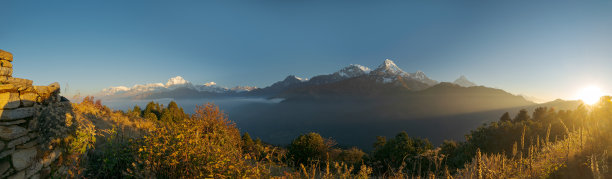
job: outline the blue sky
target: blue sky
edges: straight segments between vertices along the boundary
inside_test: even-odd
[[[164,82],[171,77],[179,75],[196,84],[213,81],[222,86],[248,85],[264,87],[291,74],[309,78],[315,75],[331,73],[349,64],[360,64],[374,68],[387,58],[394,60],[398,66],[409,72],[421,70],[434,79],[441,81],[452,81],[462,74],[477,83],[513,92],[546,99],[572,98],[579,89],[589,85],[597,85],[609,93],[612,88],[612,33],[612,1],[494,1],[441,1],[429,2],[411,1],[142,1],[3,1],[0,34],[0,48],[14,53],[14,76],[34,80],[36,84],[46,84],[57,81],[64,87],[68,86],[68,96],[78,92],[84,94],[93,93],[110,86],[130,86],[143,83]]]

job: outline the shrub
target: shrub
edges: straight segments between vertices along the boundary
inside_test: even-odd
[[[312,132],[310,133],[301,135],[292,141],[292,142],[288,148],[288,154],[290,158],[295,164],[297,167],[301,164],[307,164],[311,162],[318,162],[327,160],[326,156],[329,148],[331,147],[332,142],[322,137],[317,133]]]
[[[153,131],[142,140],[138,150],[142,176],[146,176],[152,174],[162,178],[200,178],[204,177],[219,178],[237,178],[249,176],[256,176],[259,174],[258,169],[246,164],[242,154],[240,134],[234,123],[228,120],[224,114],[214,104],[207,104],[203,106],[197,106],[195,113],[190,119],[174,122],[166,123]]]

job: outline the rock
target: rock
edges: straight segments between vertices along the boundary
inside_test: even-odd
[[[51,92],[51,93],[55,93],[58,94],[60,89],[60,84],[57,82],[55,82],[49,85],[48,86],[48,87]]]
[[[31,165],[33,166],[28,167],[26,171],[26,177],[28,177],[28,178],[36,174],[38,174],[38,172],[40,172],[43,166],[41,162],[35,162],[35,163]]]
[[[24,79],[20,78],[8,77],[4,76],[0,76],[0,83],[5,84],[13,84],[16,88],[17,90],[22,91],[27,90],[32,88],[32,80]]]
[[[22,149],[15,152],[11,157],[12,163],[14,168],[19,171],[24,169],[31,165],[37,154],[37,150],[34,148],[30,148],[26,149]]]
[[[0,174],[4,174],[10,167],[10,165],[9,161],[5,161],[1,163],[0,166]]]
[[[7,179],[25,179],[25,171],[22,171],[18,172],[15,174],[11,176],[7,177]]]
[[[36,110],[35,111],[34,107],[23,107],[25,108],[10,109],[0,110],[0,120],[12,120],[21,119],[33,116]]]
[[[13,70],[12,68],[4,67],[0,67],[0,76],[8,76],[8,77],[12,76]]]
[[[33,86],[34,89],[36,93],[40,94],[42,93],[46,94],[50,93],[49,87],[47,86]]]
[[[11,109],[16,108],[20,106],[21,102],[19,95],[19,93],[5,92],[4,93],[0,93],[0,109]]]
[[[9,52],[1,50],[0,51],[0,60],[5,60],[11,62],[13,61],[13,55]]]
[[[41,177],[40,173],[37,173],[28,178],[31,179],[40,179],[41,178],[40,175]]]
[[[33,131],[37,131],[38,129],[38,120],[30,120],[29,124],[28,125],[28,130]]]
[[[17,92],[17,87],[15,85],[11,84],[0,84],[0,92]]]
[[[1,141],[0,142],[0,151],[5,148],[5,143]],[[1,172],[0,171],[0,173],[1,173]]]
[[[5,126],[13,125],[17,124],[21,124],[26,122],[26,120],[22,120],[24,119],[20,120],[12,121],[4,122],[0,122],[0,125]]]
[[[19,149],[28,148],[36,146],[38,144],[38,140],[32,140],[26,143],[21,145],[17,145],[16,148]]]
[[[24,144],[25,143],[31,139],[27,136],[23,136],[21,137],[11,141],[6,144],[8,148],[12,148],[18,145]]]
[[[38,101],[38,94],[31,92],[21,92],[19,96],[20,100],[21,100],[21,104],[26,107],[30,107],[34,105],[34,103]]]
[[[45,168],[46,167],[48,166],[54,161],[61,155],[61,152],[59,148],[57,148],[48,155],[44,157],[43,156],[42,163]]]
[[[10,140],[15,139],[28,133],[27,129],[24,128],[16,125],[11,125],[13,126],[0,126],[0,138],[4,140]]]
[[[0,60],[0,67],[4,67],[11,68],[13,67],[11,63],[12,62],[10,62],[7,60]]]
[[[12,78],[13,77],[1,76],[0,77],[0,84],[8,84],[8,78]]]
[[[29,133],[28,136],[31,138],[35,138],[39,136],[39,133],[37,132],[31,132],[33,133]]]
[[[15,148],[12,148],[5,150],[0,153],[0,158],[3,158],[12,154],[15,152]]]
[[[40,172],[41,178],[50,178],[49,176],[51,173],[51,168],[49,167],[44,167]]]

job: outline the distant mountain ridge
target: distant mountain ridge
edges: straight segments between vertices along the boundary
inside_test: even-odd
[[[477,84],[468,80],[464,75],[462,75],[452,83],[459,85],[463,87],[466,87],[477,86]]]
[[[354,88],[373,88],[370,90],[381,87],[384,88],[400,88],[411,91],[417,91],[429,88],[440,83],[428,77],[421,71],[410,73],[404,71],[400,68],[390,59],[387,59],[374,70],[364,66],[356,64],[352,64],[337,71],[330,74],[314,76],[310,79],[302,78],[293,75],[289,75],[284,79],[264,88],[260,88],[247,86],[239,86],[231,88],[218,86],[214,81],[199,85],[195,85],[179,76],[171,78],[165,83],[153,83],[141,85],[135,85],[131,87],[122,86],[112,87],[104,89],[95,96],[108,99],[119,98],[145,99],[168,98],[173,98],[177,97],[184,98],[224,97],[239,96],[278,97],[296,89],[315,89],[322,85],[334,84],[337,89],[344,88],[340,85],[345,84],[349,86],[354,85]],[[476,85],[463,76],[454,82],[462,86],[473,86]],[[361,81],[361,85],[348,83]],[[342,82],[348,80],[350,82]]]
[[[241,93],[250,91],[256,89],[256,87],[242,86],[237,86],[233,88],[220,87],[214,82],[208,82],[204,84],[199,85],[195,85],[180,76],[175,77],[171,78],[165,84],[161,83],[139,84],[135,85],[131,87],[121,86],[111,87],[103,89],[100,93],[96,94],[97,97],[104,98],[148,98],[154,94],[163,93],[184,92],[188,91],[190,92],[212,94],[235,93]]]

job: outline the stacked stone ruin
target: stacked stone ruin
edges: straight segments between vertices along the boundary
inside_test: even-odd
[[[40,148],[40,144],[42,140],[39,133],[38,122],[34,117],[36,110],[36,106],[54,101],[59,101],[59,83],[54,83],[47,86],[33,86],[31,80],[12,77],[13,71],[12,65],[13,57],[11,53],[0,50],[0,178],[36,178],[40,177],[41,169],[49,166],[60,154],[56,152],[51,152],[51,154],[43,154]]]

